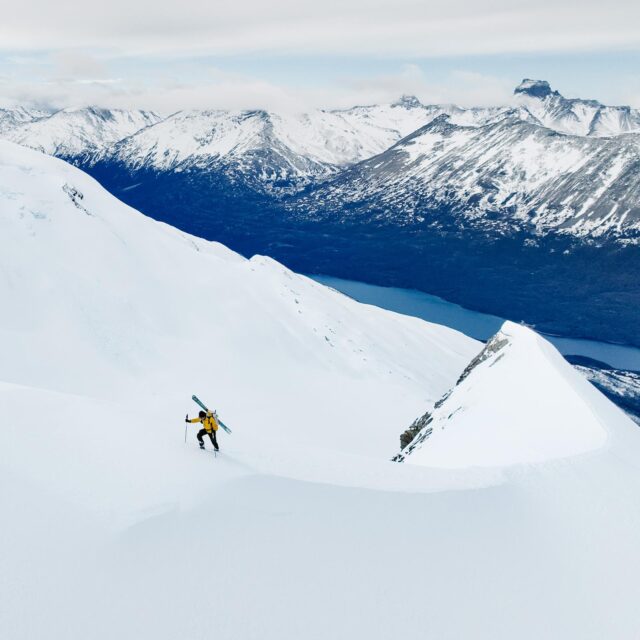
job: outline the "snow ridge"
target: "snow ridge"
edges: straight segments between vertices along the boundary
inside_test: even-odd
[[[395,457],[395,461],[444,468],[497,467],[526,464],[541,464],[551,460],[584,454],[602,448],[617,428],[624,430],[633,424],[625,414],[606,399],[547,342],[530,329],[507,321],[501,329],[469,364],[454,387],[433,405],[433,409],[416,421],[420,428],[411,443]]]

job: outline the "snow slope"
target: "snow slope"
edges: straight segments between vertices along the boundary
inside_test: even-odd
[[[578,455],[599,449],[607,442],[608,428],[626,430],[630,419],[608,400],[565,360],[553,346],[530,329],[508,321],[466,369],[455,387],[442,398],[424,420],[425,425],[403,455],[407,462],[447,468],[466,468],[472,466],[502,466],[516,464],[531,464]]]
[[[0,143],[0,346],[0,514],[0,636],[8,638],[230,639],[437,638],[628,640],[637,630],[640,431],[589,387],[566,381],[546,407],[564,412],[564,402],[588,419],[585,435],[571,425],[579,446],[562,449],[563,458],[516,465],[505,457],[479,469],[389,463],[401,427],[447,390],[483,346],[453,331],[363,305],[287,270],[265,257],[246,260],[220,246],[181,233],[138,214],[103,191],[93,180],[62,162],[7,143]],[[220,435],[222,455],[198,451],[191,432],[185,445],[183,413],[196,409],[188,399],[194,391],[216,406],[235,433]],[[518,350],[541,368],[520,382],[538,385],[546,375],[557,382],[564,374],[542,340],[525,333]],[[533,408],[545,386],[530,389],[526,404],[505,403],[513,418]],[[597,431],[586,405],[603,421]]]
[[[330,424],[341,436],[330,440],[333,447],[350,449],[362,438],[361,423],[376,422],[364,445],[383,455],[393,448],[398,410],[409,416],[425,399],[438,397],[462,368],[478,343],[452,330],[361,305],[310,280],[294,274],[266,257],[247,260],[217,244],[197,239],[145,217],[119,202],[85,174],[62,162],[8,143],[2,143],[1,209],[2,267],[1,298],[10,303],[11,312],[0,320],[0,332],[5,351],[0,366],[0,380],[103,398],[123,395],[164,396],[170,390],[178,399],[199,392],[224,406],[229,421],[258,431],[278,426],[293,438],[316,442],[315,430]],[[348,408],[358,394],[366,407],[357,418]],[[250,363],[238,362],[238,354],[251,353]],[[294,423],[304,414],[307,430]],[[376,402],[365,401],[375,388]]]

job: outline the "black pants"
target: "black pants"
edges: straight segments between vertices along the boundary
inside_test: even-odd
[[[207,432],[216,451],[219,449],[218,445],[215,431],[208,432],[203,427],[197,434],[197,438],[201,446],[204,447],[203,437]]]

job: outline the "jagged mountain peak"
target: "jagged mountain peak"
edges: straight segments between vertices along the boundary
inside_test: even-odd
[[[528,97],[536,99],[543,100],[550,97],[553,100],[569,106],[574,105],[585,105],[595,109],[603,107],[630,111],[630,106],[620,106],[608,107],[596,99],[574,98],[565,98],[559,91],[552,89],[549,82],[545,80],[524,79],[514,90],[514,95],[524,97]]]
[[[403,138],[389,150],[396,149],[402,149],[405,145],[409,144],[413,141],[418,140],[424,136],[432,134],[447,135],[454,131],[465,129],[472,129],[476,127],[465,123],[460,123],[454,122],[450,114],[446,113],[441,113],[423,126]]]
[[[514,95],[525,95],[537,98],[544,98],[550,95],[561,95],[556,91],[552,90],[548,81],[543,80],[527,79],[525,78],[514,90]]]
[[[390,106],[395,107],[401,107],[409,109],[420,108],[425,106],[422,103],[415,95],[404,94]]]
[[[523,109],[544,126],[559,132],[584,137],[608,137],[640,131],[640,112],[627,106],[607,106],[595,99],[566,98],[557,91],[553,90],[547,81],[541,80],[524,79],[514,92],[517,101]]]
[[[104,107],[100,107],[96,105],[89,105],[85,106],[71,106],[60,110],[57,114],[92,114],[101,117],[109,117],[114,111],[118,111],[120,110],[115,110]]]
[[[255,118],[262,121],[269,121],[271,118],[271,114],[267,110],[263,109],[251,109],[242,112],[241,118]]]

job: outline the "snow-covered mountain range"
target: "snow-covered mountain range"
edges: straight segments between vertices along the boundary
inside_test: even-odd
[[[79,162],[81,158],[96,156],[115,143],[161,120],[159,115],[151,111],[102,109],[95,107],[87,108],[70,108],[48,113],[20,109],[6,110],[4,117],[0,111],[0,133],[2,137],[17,143],[55,156],[73,159]]]
[[[403,139],[384,153],[356,165],[302,197],[294,204],[300,211],[332,216],[359,215],[369,211],[378,217],[395,219],[402,225],[431,218],[435,227],[463,224],[458,219],[504,235],[519,229],[542,237],[551,231],[590,239],[611,236],[635,243],[640,237],[640,136],[622,136],[611,138],[594,138],[564,135],[521,119],[512,114],[504,114],[501,119],[478,126],[459,126],[443,115]],[[434,211],[444,209],[448,215],[432,217]]]
[[[319,110],[297,115],[259,111],[190,111],[165,116],[78,108],[54,113],[3,112],[1,137],[63,157],[90,173],[115,195],[141,211],[201,237],[220,240],[244,254],[266,253],[305,273],[321,273],[379,284],[416,288],[478,310],[526,321],[548,332],[640,344],[635,308],[640,302],[637,274],[640,264],[640,138],[637,109],[605,106],[593,100],[566,99],[542,80],[524,80],[516,89],[512,105],[466,109],[451,105],[424,105],[409,95],[392,104],[361,106],[343,110]]]
[[[46,116],[21,110],[2,112],[0,134],[7,139],[69,160],[90,169],[98,163],[118,173],[126,172],[135,181],[137,176],[189,171],[223,175],[233,184],[276,195],[317,185],[311,197],[322,204],[328,197],[340,207],[362,199],[398,218],[421,216],[424,209],[450,202],[452,209],[463,209],[469,219],[483,218],[504,228],[528,223],[536,234],[552,231],[583,237],[611,236],[635,241],[640,227],[637,164],[640,160],[640,111],[624,107],[609,107],[592,100],[566,99],[544,81],[524,80],[515,90],[515,106],[464,109],[453,105],[424,105],[409,95],[392,104],[356,107],[344,110],[321,110],[295,115],[258,111],[190,111],[162,117],[152,112],[96,109],[66,109]]]
[[[13,640],[37,638],[252,638],[267,640],[412,637],[512,639],[632,637],[636,631],[640,470],[640,429],[565,362],[553,347],[529,329],[508,322],[487,346],[449,329],[364,305],[261,256],[248,260],[217,243],[203,240],[146,217],[116,199],[75,167],[27,148],[0,141],[0,343],[0,487],[1,538],[0,634]],[[220,434],[221,455],[198,451],[192,430],[185,439],[184,413],[196,410],[189,397],[195,392],[217,409],[234,434]],[[433,415],[428,439],[421,432],[403,464],[389,462],[403,427],[427,410]]]
[[[169,117],[153,128],[145,130],[125,140],[109,152],[109,158],[134,168],[142,167],[164,170],[189,167],[207,167],[218,161],[241,161],[243,157],[261,153],[272,160],[273,165],[265,164],[264,171],[266,180],[279,180],[294,176],[317,172],[320,167],[338,167],[352,164],[380,153],[436,115],[444,112],[445,108],[424,106],[406,98],[396,104],[370,107],[359,107],[342,111],[318,111],[296,115],[279,114],[262,111],[210,111],[180,112]]]
[[[282,168],[278,164],[278,152],[288,160],[293,174],[303,176],[315,166],[344,167],[381,153],[401,139],[443,113],[461,124],[473,124],[491,117],[503,109],[464,109],[451,105],[423,105],[414,96],[404,96],[393,104],[361,106],[343,110],[316,110],[308,113],[290,114],[261,111],[181,111],[163,118],[152,112],[113,110],[93,108],[67,109],[46,115],[22,109],[5,110],[2,114],[4,138],[55,155],[84,155],[86,163],[108,158],[134,168],[144,167],[162,171],[198,167],[211,167],[214,163],[272,151],[273,167],[265,165],[265,180],[282,180]]]
[[[634,421],[640,425],[640,372],[616,369],[597,363],[590,362],[585,358],[571,358],[575,368],[610,399],[623,409]]]

